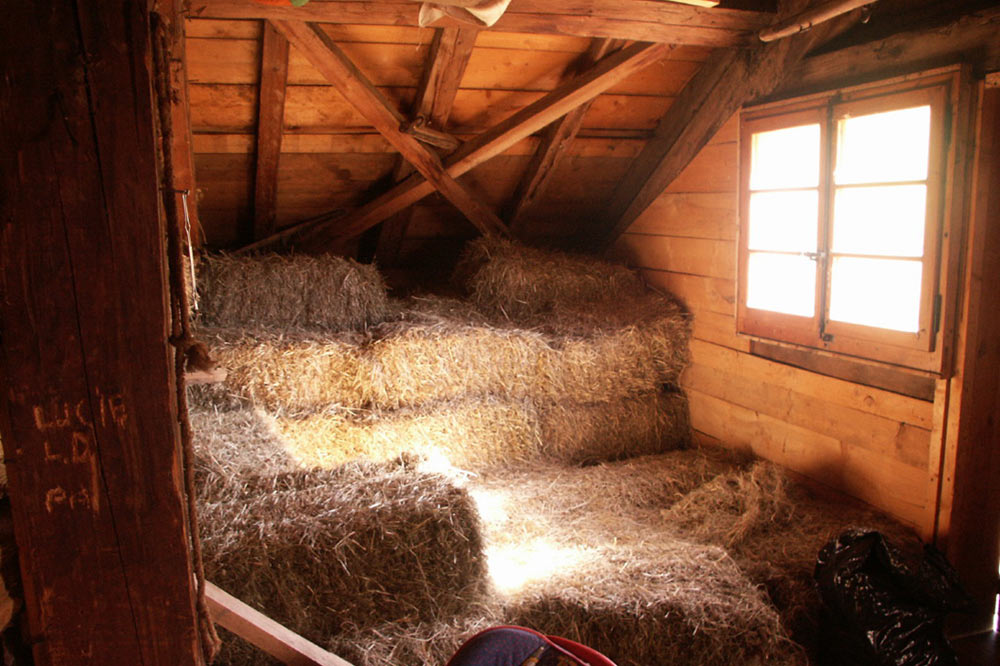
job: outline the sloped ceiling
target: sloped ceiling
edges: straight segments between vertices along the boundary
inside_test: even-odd
[[[599,220],[622,180],[681,91],[716,49],[747,49],[758,29],[774,20],[773,3],[732,2],[711,10],[656,0],[551,0],[516,0],[496,28],[480,31],[455,24],[422,28],[415,25],[416,13],[411,2],[310,2],[302,11],[237,0],[204,0],[191,7],[185,24],[188,91],[199,214],[209,247],[236,248],[313,217],[332,212],[347,216],[410,172],[396,149],[294,44],[276,75],[273,26],[265,54],[266,17],[279,22],[290,17],[315,22],[405,122],[425,113],[429,126],[464,143],[476,138],[589,67],[599,58],[642,38],[672,43],[653,63],[611,86],[559,131],[564,133],[545,160],[540,152],[556,125],[523,139],[457,179],[463,188],[530,243],[572,246]],[[453,256],[463,241],[480,233],[450,201],[434,192],[365,233],[325,248],[350,256],[377,254],[380,265],[430,265]],[[261,176],[277,185],[272,202],[255,200],[255,183]],[[276,160],[258,159],[258,139],[270,131]],[[455,148],[427,147],[444,161]],[[280,119],[280,130],[267,128],[268,114]],[[269,207],[270,220],[260,227],[261,206]],[[275,101],[275,76],[284,100]],[[540,180],[544,186],[536,191],[527,186]],[[265,73],[265,94],[261,95],[262,69]],[[884,0],[898,7],[904,0]]]

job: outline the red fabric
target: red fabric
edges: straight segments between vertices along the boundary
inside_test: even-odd
[[[503,625],[486,629],[469,638],[466,642],[470,641],[484,633],[498,629],[515,629],[531,633],[541,638],[551,645],[590,666],[616,666],[616,664],[606,657],[593,649],[565,638],[554,636],[547,636],[535,630],[525,627],[510,625]],[[446,666],[450,666],[450,659]]]

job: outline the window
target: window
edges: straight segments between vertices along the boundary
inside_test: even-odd
[[[948,153],[947,136],[957,81],[955,72],[878,86],[842,91],[744,111],[740,122],[740,233],[738,326],[740,333],[928,369],[939,327],[941,252]]]

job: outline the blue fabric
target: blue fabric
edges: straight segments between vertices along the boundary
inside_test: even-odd
[[[505,627],[485,631],[466,642],[451,660],[448,666],[519,666],[539,648],[547,644],[543,639],[528,631]]]

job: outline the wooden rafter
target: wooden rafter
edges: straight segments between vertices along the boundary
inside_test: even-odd
[[[875,41],[807,58],[787,74],[781,89],[781,94],[797,94],[846,83],[856,83],[964,61],[978,62],[983,71],[1000,70],[1000,7],[995,6],[959,17],[946,24],[903,32]]]
[[[667,44],[634,44],[603,59],[588,71],[568,81],[491,129],[466,143],[446,161],[447,173],[456,178],[495,156],[626,78],[666,56],[673,47]],[[353,237],[431,193],[435,188],[415,173],[387,192],[345,217],[339,217],[334,214],[320,216],[286,229],[262,241],[243,248],[244,252],[259,248],[308,230],[310,237],[321,233],[329,240]]]
[[[445,130],[460,83],[466,69],[474,47],[477,31],[470,29],[444,28],[436,31],[431,47],[427,66],[424,71],[413,107],[412,115],[416,118],[424,118],[436,129]],[[385,266],[395,264],[409,223],[410,213],[405,211],[396,214],[384,222],[379,230],[376,255],[381,265]],[[413,172],[405,161],[400,161],[394,172],[394,183],[399,183]]]
[[[808,31],[782,40],[743,50],[717,50],[694,75],[662,118],[653,137],[635,159],[616,190],[600,224],[596,226],[589,241],[595,248],[607,248],[650,205],[683,170],[724,124],[743,105],[772,92],[811,49],[837,35],[860,18],[859,9]]]
[[[273,234],[277,208],[278,169],[282,142],[284,108],[288,69],[289,42],[270,22],[265,22],[261,52],[260,88],[257,132],[255,188],[254,193],[254,240]]]
[[[655,0],[514,0],[492,29],[497,31],[624,39],[716,47],[745,45],[752,42],[756,32],[771,22],[773,14],[739,10],[711,9]],[[241,0],[200,0],[192,6],[190,16],[210,18],[293,20],[354,24],[417,26],[418,4],[399,0],[312,2],[302,7],[278,6]],[[442,19],[434,27],[459,26],[456,22]]]
[[[298,49],[307,57],[310,61],[400,153],[428,182],[459,209],[484,235],[507,235],[507,228],[495,213],[444,170],[439,157],[413,137],[401,131],[400,127],[404,119],[319,26],[305,22],[280,20],[274,22],[275,27]]]
[[[515,236],[521,231],[524,215],[541,196],[547,187],[559,163],[568,150],[582,126],[583,120],[594,100],[582,104],[548,127],[527,168],[509,205],[506,217],[508,225]],[[623,43],[619,40],[595,39],[579,66],[578,70],[585,70],[593,65],[609,53],[622,47]]]

